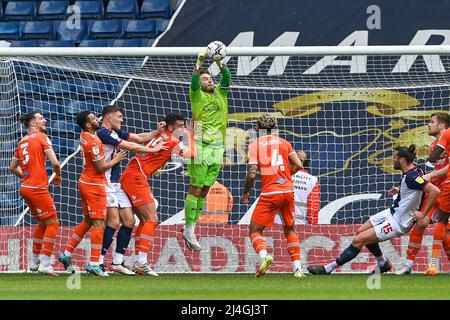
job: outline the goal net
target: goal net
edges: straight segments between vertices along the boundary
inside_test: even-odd
[[[229,108],[226,148],[223,168],[207,199],[207,205],[196,230],[203,251],[193,253],[184,244],[180,231],[184,221],[183,205],[189,186],[186,164],[182,159],[174,158],[149,181],[158,206],[159,223],[149,259],[156,272],[254,272],[258,259],[248,237],[248,225],[261,187],[258,181],[252,192],[249,206],[240,203],[246,175],[247,146],[255,137],[255,121],[261,113],[268,112],[276,116],[278,123],[277,134],[291,142],[295,150],[308,151],[310,158],[309,173],[317,178],[320,189],[320,209],[316,223],[296,226],[302,249],[302,266],[329,262],[348,246],[358,226],[372,215],[387,209],[394,200],[385,192],[400,181],[400,174],[392,168],[391,156],[393,147],[415,143],[418,147],[418,164],[427,170],[433,170],[424,163],[433,137],[427,135],[427,124],[432,113],[439,111],[449,112],[450,70],[449,48],[430,46],[415,48],[400,47],[270,48],[229,48],[226,60],[232,74],[232,85],[228,96]],[[82,220],[81,203],[76,184],[82,169],[78,143],[80,131],[75,122],[76,113],[88,109],[99,115],[103,106],[115,100],[125,111],[123,129],[136,133],[153,130],[167,112],[177,112],[191,118],[188,90],[198,48],[144,48],[135,49],[110,48],[82,51],[78,48],[62,48],[71,50],[44,49],[27,55],[11,53],[0,61],[0,135],[0,271],[27,271],[32,245],[32,227],[35,223],[18,192],[19,180],[7,170],[18,141],[26,131],[17,123],[18,115],[37,109],[48,119],[47,131],[59,160],[63,163],[63,186],[49,186],[54,198],[61,224],[55,249],[55,257],[65,248],[73,229]],[[269,252],[275,256],[272,272],[291,272],[291,265],[281,224],[265,230]],[[408,236],[382,243],[383,252],[399,267],[406,255]],[[426,232],[413,271],[424,271],[431,253],[433,225]],[[341,268],[340,272],[366,272],[376,262],[365,248],[357,259]],[[74,253],[74,264],[82,271],[89,256],[90,242],[88,234]],[[214,64],[208,64],[216,84],[221,76]],[[126,263],[130,263],[134,243],[132,239],[126,257]],[[105,261],[109,265],[114,242]],[[64,270],[56,260],[55,270]],[[441,270],[447,271],[449,264],[444,263]]]

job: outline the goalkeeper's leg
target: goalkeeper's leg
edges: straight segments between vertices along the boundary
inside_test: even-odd
[[[191,163],[187,165],[190,179],[190,187],[189,192],[186,198],[184,207],[185,213],[185,226],[182,230],[184,240],[189,249],[198,251],[202,249],[195,236],[195,230],[196,222],[199,218],[204,205],[205,199],[200,197],[205,183],[205,179],[208,167],[205,163]]]

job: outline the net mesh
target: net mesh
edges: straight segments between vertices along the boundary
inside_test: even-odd
[[[393,170],[391,159],[392,147],[414,143],[418,146],[418,163],[425,168],[424,160],[433,137],[427,135],[427,124],[433,112],[449,110],[449,56],[352,56],[232,57],[226,59],[232,75],[232,85],[228,96],[229,108],[226,151],[222,170],[197,229],[202,251],[194,253],[185,248],[180,232],[184,217],[183,208],[189,185],[186,164],[180,159],[174,159],[149,181],[158,204],[159,227],[149,260],[158,272],[253,272],[258,259],[248,238],[248,223],[259,192],[259,181],[252,191],[250,205],[241,204],[239,199],[243,189],[246,175],[247,146],[255,136],[254,121],[263,112],[273,113],[278,121],[278,134],[292,143],[294,149],[308,151],[311,160],[310,173],[318,178],[320,189],[320,210],[317,225],[296,225],[302,247],[302,265],[329,262],[347,247],[358,226],[370,216],[388,208],[393,200],[385,192],[400,181],[399,172]],[[27,270],[27,257],[31,251],[31,226],[35,224],[18,193],[19,182],[8,170],[9,163],[19,139],[24,133],[17,122],[18,115],[36,109],[41,110],[48,121],[48,134],[63,168],[63,183],[61,187],[50,187],[61,223],[55,254],[64,250],[73,229],[82,219],[81,204],[76,184],[83,167],[78,150],[80,132],[75,122],[76,113],[88,109],[99,115],[103,106],[114,100],[125,110],[123,129],[136,133],[153,130],[167,112],[177,112],[191,118],[188,90],[195,57],[107,58],[103,57],[11,57],[0,62],[1,110],[0,125],[2,144],[1,152],[0,271]],[[271,270],[289,272],[291,266],[281,225],[276,224],[265,231],[269,249],[276,257]],[[408,237],[382,243],[382,248],[397,268],[405,257]],[[358,258],[340,270],[346,272],[364,272],[375,263],[367,251],[363,251]],[[424,237],[423,247],[416,260],[415,271],[424,271],[431,251],[432,227]],[[74,262],[81,269],[89,255],[89,239],[88,235],[75,252]],[[221,79],[217,69],[213,64],[210,68],[216,83]],[[127,264],[130,260],[131,248],[127,253]],[[62,266],[56,262],[56,269],[61,270]]]

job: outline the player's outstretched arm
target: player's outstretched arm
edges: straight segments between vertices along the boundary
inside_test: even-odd
[[[122,140],[119,146],[121,148],[128,151],[136,153],[152,153],[157,152],[161,150],[166,150],[167,148],[168,147],[164,146],[164,142],[162,142],[158,143],[155,147],[150,148],[136,143],[123,140]]]
[[[424,179],[429,181],[434,178],[436,178],[445,177],[447,174],[449,170],[450,165],[447,165],[447,166],[443,168],[438,170],[434,170],[427,174],[423,176]]]
[[[220,60],[216,60],[215,62],[219,67],[221,71],[220,89],[225,90],[227,94],[231,83],[231,74],[226,64],[224,63]]]
[[[55,176],[53,180],[53,184],[58,185],[60,185],[62,181],[61,171],[61,167],[59,162],[53,150],[54,149],[50,149],[45,151],[47,157],[52,165],[53,172],[55,173]]]
[[[258,165],[256,164],[249,164],[248,166],[248,170],[247,174],[243,193],[241,198],[241,202],[245,204],[249,202],[249,198],[250,192],[254,185],[256,178],[258,169]]]
[[[151,140],[157,136],[162,132],[164,131],[166,124],[163,120],[158,125],[158,129],[150,132],[146,132],[137,134],[133,133],[130,133],[129,140],[129,141],[139,143],[141,144]]]
[[[21,169],[19,165],[20,164],[20,160],[19,160],[15,158],[14,157],[11,161],[10,166],[10,171],[14,173],[17,177],[22,178],[23,178],[23,174]]]
[[[97,161],[94,161],[94,164],[98,172],[105,172],[110,169],[114,166],[119,163],[126,158],[128,152],[122,150],[114,155],[113,159],[107,162],[105,161],[104,157]]]
[[[199,52],[195,67],[194,68],[192,75],[190,87],[190,96],[195,95],[200,89],[200,78],[201,68],[203,64],[207,57],[207,52],[206,48],[202,48]]]
[[[440,194],[440,189],[431,183],[427,183],[424,187],[423,190],[427,195],[427,201],[426,201],[424,206],[420,211],[416,211],[414,214],[414,219],[417,220],[422,218],[430,211]]]

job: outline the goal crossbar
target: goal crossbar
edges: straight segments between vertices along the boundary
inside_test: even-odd
[[[297,46],[275,47],[227,47],[227,56],[268,56],[287,55],[291,56],[336,55],[409,55],[414,54],[427,55],[434,54],[443,55],[450,54],[450,45],[423,45],[419,46],[398,45],[394,46]],[[97,56],[120,57],[171,56],[196,56],[201,47],[94,47],[55,47],[51,48],[45,47],[8,47],[0,49],[0,56]]]

